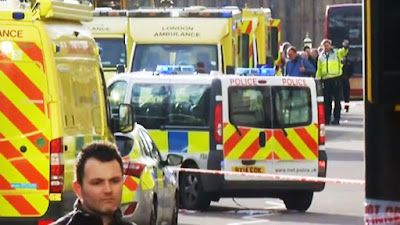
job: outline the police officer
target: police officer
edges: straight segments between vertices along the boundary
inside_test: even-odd
[[[342,78],[342,58],[348,54],[348,45],[344,46],[340,49],[333,49],[331,44],[331,40],[327,39],[323,39],[321,43],[324,49],[319,56],[318,60],[316,78],[322,80],[324,94],[325,112],[325,124],[331,124],[332,104],[333,100],[335,104],[333,111],[334,117],[332,124],[339,124],[340,119],[341,107],[341,100],[343,99]]]

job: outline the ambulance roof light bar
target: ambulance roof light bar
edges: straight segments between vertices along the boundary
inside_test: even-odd
[[[235,69],[235,73],[236,75],[249,76],[274,76],[275,74],[275,69],[273,68],[237,68]]]

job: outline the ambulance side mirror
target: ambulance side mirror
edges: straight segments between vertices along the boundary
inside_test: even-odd
[[[117,64],[116,67],[116,73],[118,74],[126,72],[125,71],[125,65],[123,64]]]

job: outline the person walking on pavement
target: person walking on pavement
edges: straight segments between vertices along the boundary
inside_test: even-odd
[[[297,53],[297,49],[293,46],[292,46],[288,48],[287,53],[288,56],[290,60],[287,64],[287,76],[309,77],[313,77],[315,75],[316,71],[315,69],[311,64],[308,59],[303,58]]]
[[[334,111],[333,109],[334,118],[332,124],[338,125],[340,123],[341,103],[342,98],[343,100],[342,77],[342,58],[348,54],[348,43],[340,49],[333,49],[331,45],[331,41],[328,39],[324,39],[321,43],[324,47],[323,52],[319,55],[317,68],[316,79],[321,79],[322,81],[324,97],[325,117],[325,124],[331,124],[332,105],[332,101],[334,101]]]
[[[133,225],[133,223],[122,221],[122,215],[119,208],[121,203],[123,183],[123,165],[121,157],[115,145],[107,142],[94,142],[83,147],[82,151],[78,154],[75,169],[75,180],[73,183],[73,189],[78,198],[74,205],[74,210],[50,225]]]
[[[343,57],[342,62],[343,66],[342,71],[343,80],[342,78],[343,91],[344,103],[345,111],[347,112],[349,111],[350,93],[350,84],[349,80],[350,78],[353,74],[354,70],[352,61],[349,59],[347,55]],[[344,40],[343,45],[344,46],[349,44],[348,41],[349,40]]]

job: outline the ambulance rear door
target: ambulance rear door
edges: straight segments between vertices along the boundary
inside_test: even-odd
[[[4,22],[0,28],[0,32],[3,36],[0,42],[0,168],[0,217],[40,217],[47,211],[49,203],[49,189],[50,157],[49,152],[51,136],[50,121],[46,101],[48,96],[47,83],[44,66],[44,57],[42,49],[42,42],[39,31],[36,27],[30,26],[25,23]]]
[[[229,76],[221,78],[223,102],[223,156],[224,154],[223,169],[227,171],[257,173],[274,173],[274,159],[275,155],[271,139],[273,135],[272,129],[273,113],[271,93],[272,94],[268,79],[271,78],[250,76]],[[260,178],[240,176],[224,176],[228,180],[263,180],[266,178]]]

